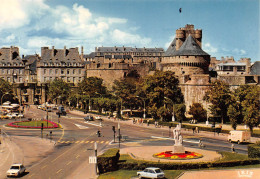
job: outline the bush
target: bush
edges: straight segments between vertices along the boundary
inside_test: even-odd
[[[120,156],[119,151],[119,149],[117,149],[113,148],[108,150],[104,153],[101,155],[97,157],[97,163],[99,171],[99,173],[104,173],[117,170],[118,168],[118,161]]]
[[[260,158],[260,142],[255,143],[257,144],[252,144],[248,145],[248,157],[251,158]]]

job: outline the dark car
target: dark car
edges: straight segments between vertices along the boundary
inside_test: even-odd
[[[89,121],[94,121],[94,117],[90,115],[89,115],[85,117],[84,116],[84,120]]]

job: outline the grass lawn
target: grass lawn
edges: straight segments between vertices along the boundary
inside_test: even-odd
[[[118,171],[106,173],[99,176],[98,179],[129,179],[132,177],[137,177],[137,174],[136,174],[138,170],[118,170]],[[225,161],[240,160],[244,160],[248,159],[248,156],[247,155],[234,153],[228,152],[220,152],[220,154],[224,157],[217,161]],[[206,168],[199,169],[202,170],[220,170],[231,169],[256,168],[260,168],[260,164],[256,164],[258,165],[247,165],[243,166],[227,167]],[[164,170],[166,178],[169,179],[173,179],[178,177],[182,172],[189,171],[200,171],[197,169],[193,169],[195,170]],[[120,162],[138,162],[132,158],[128,155],[126,154],[124,154],[120,156]]]
[[[118,170],[118,171],[106,173],[99,176],[98,179],[130,179],[132,177],[137,177],[137,171],[141,171],[139,170]],[[169,179],[173,179],[180,175],[183,171],[184,170],[164,170],[166,178]]]
[[[220,154],[224,157],[219,160],[220,161],[225,161],[240,160],[244,160],[249,159],[248,156],[249,155],[235,153],[227,152],[220,152]]]

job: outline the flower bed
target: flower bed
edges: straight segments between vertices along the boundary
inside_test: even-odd
[[[203,155],[198,153],[193,152],[185,151],[185,153],[172,153],[172,151],[164,151],[166,152],[161,152],[153,155],[153,157],[165,159],[176,160],[182,160],[191,159],[195,159],[203,157]]]
[[[24,125],[25,124],[27,123],[30,124],[33,122],[31,121],[15,121],[17,122],[13,122],[6,125],[10,127],[21,128],[29,128],[40,129],[41,127],[42,126],[40,126]],[[43,128],[46,128],[44,129],[49,128],[58,128],[59,126],[55,123],[50,121],[45,120],[41,121],[36,121],[42,123],[47,124],[48,121],[48,126],[48,127],[47,126],[47,125],[44,125]],[[20,124],[18,123],[22,123],[23,125],[18,125]]]

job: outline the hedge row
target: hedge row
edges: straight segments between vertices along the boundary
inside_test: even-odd
[[[255,143],[257,144],[252,144],[248,145],[248,157],[253,158],[260,158],[260,142]]]
[[[189,129],[191,130],[196,128],[197,126],[198,128],[198,130],[201,131],[218,132],[216,133],[228,133],[231,131],[229,130],[224,130],[220,128],[205,127],[201,126],[192,125],[186,124],[182,124],[182,128]],[[177,127],[175,126],[180,123],[175,122],[174,123],[172,122],[161,122],[160,120],[159,125],[170,127],[168,126],[175,127]],[[149,121],[149,124],[154,124],[154,121]],[[148,121],[149,120],[144,120],[144,123],[147,123]]]
[[[97,157],[97,164],[99,171],[99,173],[104,173],[112,171],[118,170],[118,161],[120,156],[119,151],[119,149],[117,149],[113,148],[108,150],[104,153],[101,155]]]
[[[163,170],[182,170],[199,169],[203,168],[222,167],[229,167],[245,165],[250,165],[259,164],[260,162],[260,160],[256,159],[249,159],[247,160],[234,161],[216,162],[209,162],[189,163],[159,163],[146,161],[142,161],[130,162],[129,163],[125,162],[119,163],[119,167],[120,169],[131,170],[142,170],[148,167],[154,166],[152,167],[158,167],[162,169]]]

